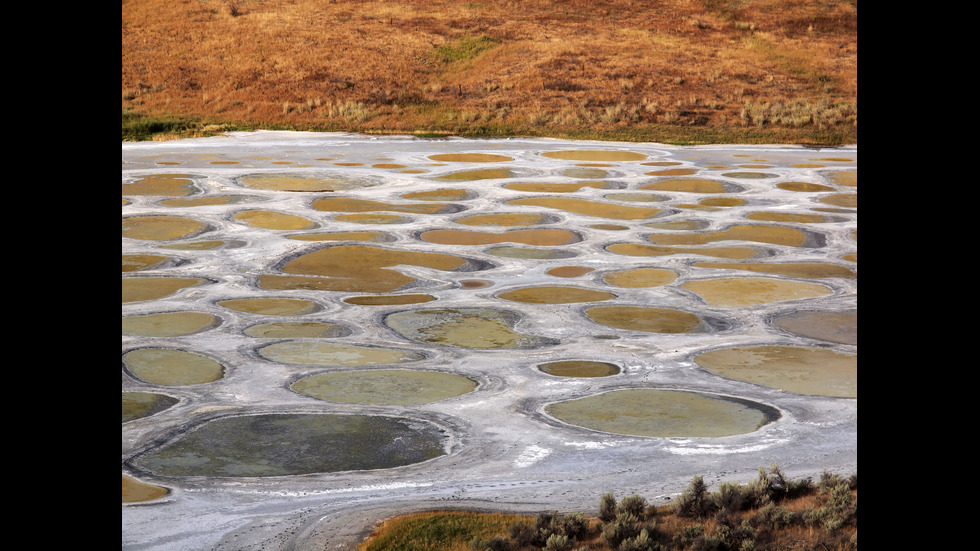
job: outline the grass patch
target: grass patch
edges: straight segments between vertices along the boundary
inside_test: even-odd
[[[469,543],[475,539],[488,539],[496,535],[506,533],[510,526],[527,518],[519,515],[491,513],[456,512],[428,512],[399,517],[386,522],[374,532],[367,543],[361,545],[358,551],[473,551]]]
[[[207,122],[200,119],[167,115],[151,115],[122,111],[122,141],[139,141],[176,139],[213,136],[224,132],[245,129],[240,125],[231,123],[215,122]]]
[[[476,37],[464,37],[457,39],[446,45],[435,49],[433,55],[440,61],[446,63],[451,63],[461,61],[471,60],[492,49],[501,43],[499,39],[484,35]]]

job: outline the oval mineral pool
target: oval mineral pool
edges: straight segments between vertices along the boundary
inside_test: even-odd
[[[778,345],[760,345],[729,348],[702,353],[693,359],[698,365],[718,375],[799,394],[857,398],[857,354],[847,354],[824,348],[813,348]]]
[[[435,301],[436,297],[426,294],[395,294],[393,295],[359,296],[346,298],[342,301],[348,304],[374,306],[401,305],[417,304]]]
[[[132,420],[151,416],[170,408],[179,402],[178,398],[162,394],[147,392],[122,392],[122,424]]]
[[[189,208],[205,206],[215,206],[237,204],[255,199],[244,195],[220,195],[218,196],[213,196],[172,199],[161,201],[160,206],[175,208]]]
[[[554,229],[524,229],[520,230],[511,230],[500,233],[459,230],[431,230],[422,233],[418,238],[431,243],[450,245],[464,245],[469,246],[493,244],[509,242],[537,246],[557,246],[581,241],[581,237],[577,234],[568,230]]]
[[[834,294],[833,290],[824,285],[802,281],[755,277],[741,277],[737,278],[723,278],[688,281],[680,286],[698,295],[709,305],[726,307],[741,307],[776,302],[812,298]]]
[[[561,174],[566,177],[584,179],[600,179],[608,176],[608,171],[596,168],[569,168],[561,171]]]
[[[289,235],[288,239],[303,241],[353,241],[376,242],[386,242],[393,241],[395,238],[387,233],[375,231],[341,231],[337,232],[332,232]]]
[[[843,194],[836,194],[820,198],[820,202],[840,207],[851,208],[856,208],[858,204],[857,194],[852,194],[847,193]]]
[[[798,182],[794,181],[792,182],[784,182],[776,185],[778,188],[796,192],[804,192],[809,193],[830,191],[834,191],[836,189],[826,185],[808,182]]]
[[[504,188],[516,191],[529,192],[558,193],[572,193],[586,187],[600,189],[611,187],[605,182],[597,181],[595,182],[565,183],[539,182],[518,183],[506,184]]]
[[[730,191],[728,187],[723,183],[718,181],[696,178],[670,178],[639,186],[638,189],[646,190],[665,191],[700,193],[725,193]]]
[[[396,224],[403,223],[409,220],[408,218],[396,215],[377,213],[358,213],[354,214],[342,214],[334,216],[333,219],[337,221],[365,224]]]
[[[625,330],[670,334],[687,333],[701,333],[709,330],[702,318],[692,313],[674,309],[647,307],[613,306],[601,306],[589,308],[585,312],[586,316],[595,323]]]
[[[153,449],[132,461],[136,467],[161,476],[246,477],[284,476],[359,470],[386,469],[427,461],[445,454],[448,437],[442,429],[431,423],[405,418],[383,416],[326,414],[261,414],[216,419],[199,426],[167,445]]]
[[[513,328],[521,318],[516,313],[486,308],[461,308],[453,309],[416,310],[392,313],[385,317],[385,324],[404,337],[419,342],[452,346],[474,349],[529,349],[545,345],[556,344],[554,340],[516,332]]]
[[[292,389],[302,394],[325,401],[353,404],[376,405],[397,405],[401,406],[418,405],[450,398],[472,392],[476,387],[476,382],[463,376],[444,372],[389,369],[387,370],[364,370],[323,373],[304,378],[291,385]]]
[[[187,174],[157,174],[144,177],[131,183],[122,184],[122,195],[135,196],[186,196],[194,193],[193,179]]]
[[[147,383],[170,386],[179,386],[203,384],[221,379],[224,374],[224,367],[213,359],[191,352],[166,348],[144,348],[130,351],[123,355],[123,362],[127,370],[135,377]]]
[[[834,264],[818,262],[763,263],[739,262],[696,262],[691,265],[698,268],[712,268],[719,269],[740,270],[799,278],[855,278],[856,274],[849,268]]]
[[[283,265],[282,270],[286,275],[274,275],[260,276],[259,285],[264,289],[307,289],[369,293],[390,293],[417,280],[392,268],[401,265],[409,265],[445,271],[450,271],[467,268],[471,264],[467,259],[454,255],[387,249],[363,245],[338,245],[320,249],[298,256]]]
[[[730,172],[722,174],[724,177],[747,179],[759,179],[774,178],[779,176],[775,174],[759,172],[749,171],[738,171],[736,172]]]
[[[255,174],[243,176],[237,180],[240,185],[253,189],[275,191],[322,192],[343,191],[375,186],[381,182],[360,178],[350,178],[334,176],[321,177],[317,176],[289,174]]]
[[[539,370],[554,376],[587,378],[611,376],[620,373],[620,367],[611,363],[597,361],[577,360],[567,360],[565,361],[557,361],[544,363],[537,366]]]
[[[249,226],[257,228],[277,230],[295,230],[312,229],[320,226],[316,222],[301,216],[272,211],[262,210],[252,210],[236,213],[231,219],[242,222]]]
[[[652,217],[660,213],[662,209],[657,208],[641,207],[600,202],[582,199],[562,197],[542,197],[540,198],[528,198],[511,200],[505,204],[512,205],[553,208],[587,216],[617,219],[634,220]]]
[[[511,157],[497,154],[477,153],[449,153],[447,154],[436,154],[428,156],[429,159],[440,162],[459,162],[468,163],[491,162],[507,162],[515,160]]]
[[[222,322],[219,317],[203,312],[169,312],[141,315],[136,315],[123,317],[121,322],[123,335],[128,335],[152,337],[170,337],[191,335],[214,328]]]
[[[678,274],[672,270],[649,268],[637,268],[606,273],[602,279],[607,283],[618,287],[631,288],[643,288],[663,286],[671,283],[677,279]]]
[[[831,172],[825,172],[824,174],[828,181],[840,185],[850,187],[857,187],[857,171],[833,171]]]
[[[123,218],[122,223],[122,237],[143,240],[171,240],[188,238],[208,230],[210,226],[200,221],[184,217],[170,216],[138,216]]]
[[[225,241],[217,240],[205,240],[207,241],[202,241],[186,243],[180,243],[161,245],[158,247],[162,249],[181,250],[211,250],[220,248],[227,243]]]
[[[145,270],[159,267],[170,258],[162,255],[138,254],[124,254],[122,257],[122,272],[128,272]]]
[[[615,294],[590,289],[566,286],[533,286],[499,293],[496,298],[517,302],[536,304],[564,304],[603,301],[617,298]]]
[[[649,437],[722,437],[750,433],[779,418],[779,411],[767,405],[729,397],[682,391],[651,389],[628,389],[612,391],[593,396],[551,404],[545,408],[545,413],[566,423],[608,433]]]
[[[230,299],[216,302],[220,306],[234,310],[253,314],[287,316],[309,314],[320,310],[320,306],[311,300],[274,297],[253,297],[255,298]]]
[[[540,224],[550,222],[550,219],[541,214],[535,213],[494,213],[492,214],[484,214],[472,215],[456,219],[454,222],[467,225],[476,226],[520,226]]]
[[[489,179],[503,179],[515,177],[515,174],[512,170],[505,168],[493,168],[489,169],[482,169],[463,171],[448,174],[437,177],[438,180],[459,181],[473,181]]]
[[[835,221],[834,218],[818,214],[783,212],[755,212],[745,215],[747,219],[758,221],[781,222],[808,223],[826,223]]]
[[[207,279],[199,278],[159,277],[128,277],[122,279],[122,303],[160,299],[166,297],[186,288],[206,283]]]
[[[264,346],[258,350],[259,354],[270,361],[289,364],[328,366],[360,366],[390,364],[418,361],[426,358],[423,353],[400,349],[307,341],[285,341]]]
[[[857,309],[839,312],[833,311],[806,311],[792,312],[775,317],[772,321],[773,325],[786,331],[802,336],[832,342],[850,345],[857,345]]]
[[[654,234],[647,237],[651,242],[660,245],[700,245],[718,241],[739,240],[798,247],[808,246],[812,240],[808,234],[795,228],[771,225],[736,225],[722,231],[710,232],[675,234]]]
[[[676,255],[699,255],[730,259],[745,259],[754,257],[761,254],[759,250],[749,247],[742,247],[738,246],[732,247],[692,248],[658,246],[632,243],[619,243],[610,245],[606,249],[610,252],[630,256],[639,256],[650,257]]]
[[[595,268],[583,266],[562,266],[560,267],[552,268],[546,271],[546,274],[556,277],[571,278],[579,277],[588,273],[592,272]]]
[[[493,285],[493,282],[486,280],[470,279],[465,280],[460,280],[459,283],[462,289],[474,289],[485,288]]]
[[[167,488],[155,485],[144,483],[126,475],[122,475],[122,503],[137,503],[156,500],[166,496],[170,492]]]
[[[680,221],[662,222],[658,223],[654,222],[643,224],[646,227],[665,230],[678,231],[696,231],[708,227],[709,223],[704,220],[678,220]]]
[[[542,156],[555,159],[577,161],[617,162],[620,161],[636,161],[643,160],[648,157],[644,154],[628,151],[614,150],[560,150],[540,153]]]
[[[665,169],[657,171],[646,172],[645,175],[654,176],[686,176],[696,174],[699,170],[695,168],[675,168],[671,169]]]
[[[411,200],[436,201],[450,201],[465,200],[470,198],[470,192],[465,189],[439,189],[437,190],[423,191],[403,194],[401,198]]]
[[[310,338],[329,338],[344,337],[352,334],[352,330],[345,326],[333,323],[309,321],[305,322],[274,322],[255,325],[243,330],[246,335],[258,338],[285,338],[289,339]]]
[[[490,255],[508,258],[531,259],[543,259],[541,260],[571,258],[577,256],[576,252],[554,249],[538,249],[526,247],[515,247],[504,246],[500,247],[495,247],[484,251]]]
[[[391,203],[348,197],[327,197],[313,201],[311,207],[318,211],[356,213],[361,213],[381,211],[386,211],[417,214],[456,213],[463,208],[455,204],[436,202],[412,203]]]

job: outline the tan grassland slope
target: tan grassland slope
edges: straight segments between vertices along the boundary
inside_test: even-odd
[[[482,0],[471,2],[434,0],[122,0],[122,107],[124,116],[174,116],[250,127],[391,133],[433,131],[475,135],[518,134],[636,139],[709,136],[724,139],[857,143],[857,0]]]

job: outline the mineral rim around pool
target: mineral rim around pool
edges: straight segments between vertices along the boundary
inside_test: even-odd
[[[405,418],[363,415],[319,414],[262,414],[222,418],[210,421],[184,434],[171,443],[151,450],[132,461],[135,467],[162,476],[256,477],[297,475],[345,471],[392,468],[426,461],[445,454],[447,437],[442,429],[430,423]]]
[[[594,396],[554,403],[544,408],[547,414],[567,423],[598,431],[635,436],[662,437],[720,437],[753,432],[779,417],[778,410],[770,406],[741,399],[683,391],[651,389],[627,389],[611,391]]]
[[[552,339],[518,333],[512,328],[520,319],[519,315],[508,311],[485,308],[459,308],[449,309],[414,310],[393,313],[385,316],[385,324],[406,338],[425,343],[440,344],[475,349],[527,349],[557,343]]]

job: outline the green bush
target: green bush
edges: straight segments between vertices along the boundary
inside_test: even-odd
[[[647,508],[647,503],[646,499],[636,494],[623,498],[617,508],[617,514],[630,514],[642,520],[646,520]]]
[[[683,491],[678,503],[677,508],[678,514],[683,517],[694,518],[704,518],[710,514],[715,508],[715,507],[702,476],[695,476],[687,489]]]
[[[612,493],[603,493],[600,499],[599,518],[602,522],[609,522],[615,519],[617,510],[617,505],[615,497]]]

